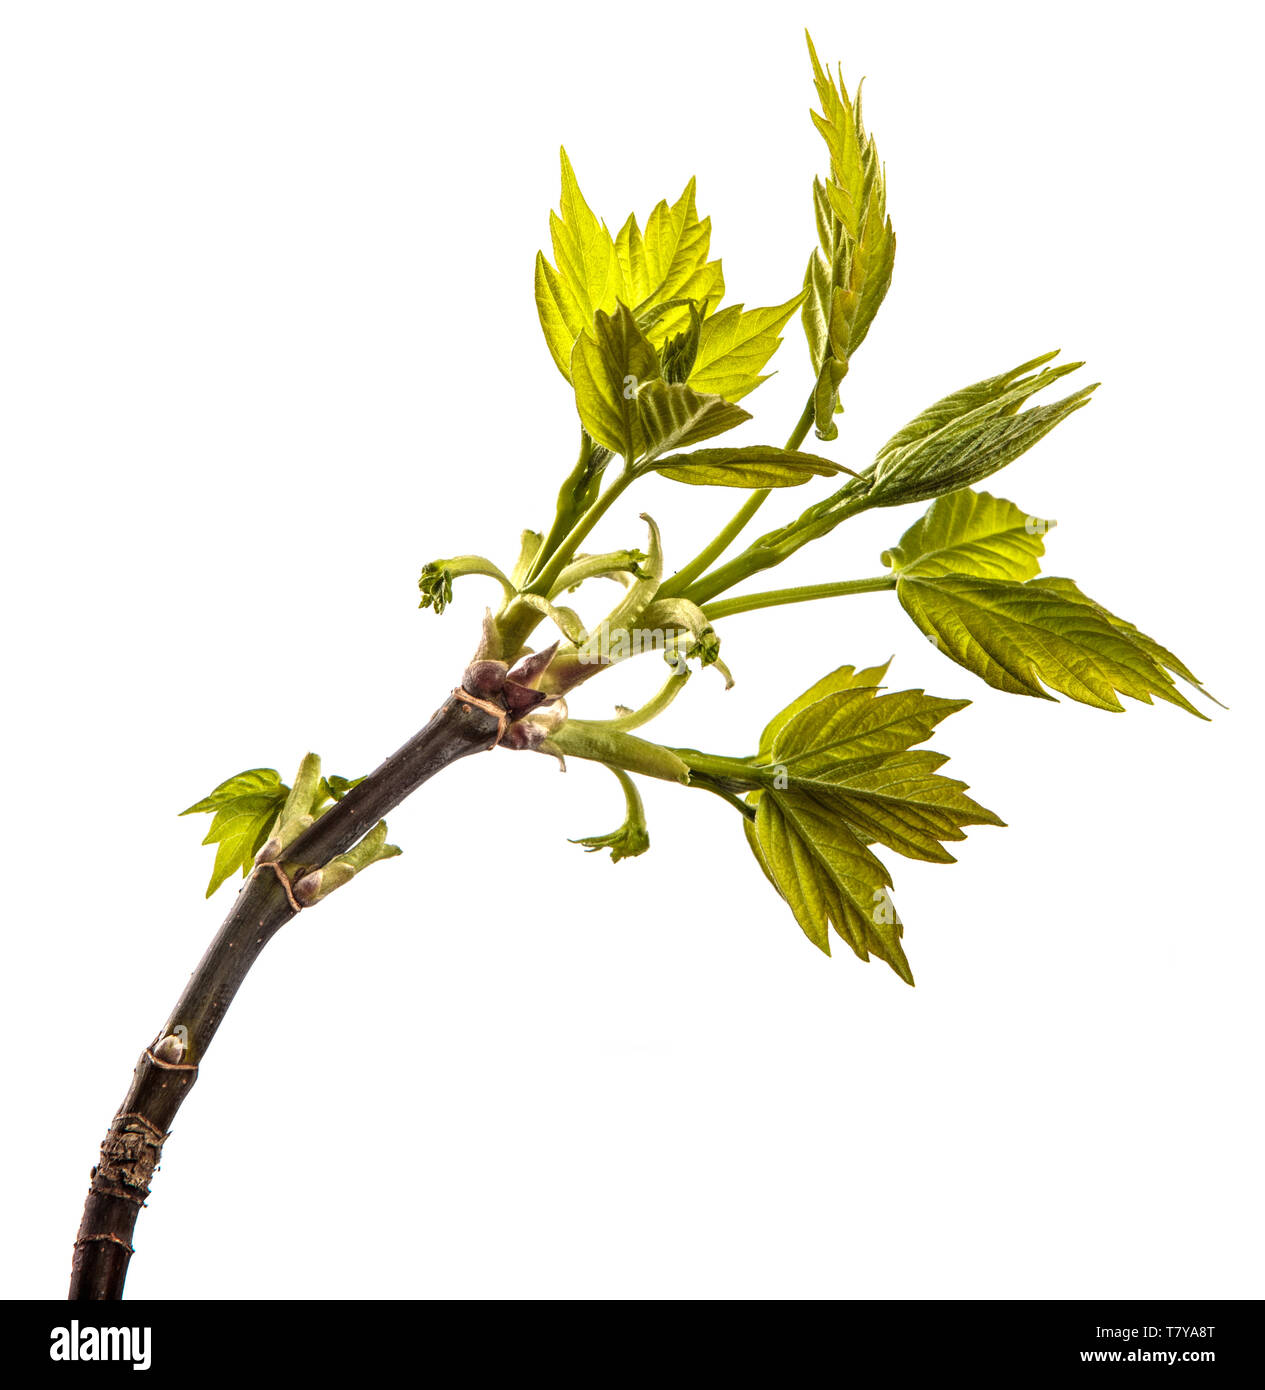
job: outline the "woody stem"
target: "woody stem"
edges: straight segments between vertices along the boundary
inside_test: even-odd
[[[69,1297],[75,1300],[120,1299],[132,1251],[132,1235],[172,1120],[197,1078],[200,1063],[238,989],[265,945],[297,911],[281,873],[269,865],[254,869],[161,1031],[136,1063],[131,1086],[102,1143],[99,1163],[93,1170],[74,1255]],[[461,758],[495,746],[502,722],[491,710],[454,692],[426,726],[306,830],[285,853],[285,875],[290,882],[351,848],[378,821],[438,771]]]

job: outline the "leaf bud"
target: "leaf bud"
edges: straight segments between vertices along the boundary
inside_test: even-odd
[[[463,687],[469,694],[482,699],[489,699],[501,693],[505,686],[508,667],[506,662],[489,658],[480,658],[471,662],[464,674],[462,682]]]

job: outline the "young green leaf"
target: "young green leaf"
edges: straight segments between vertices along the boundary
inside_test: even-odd
[[[672,206],[660,201],[647,220],[644,236],[631,214],[615,238],[585,203],[569,161],[562,151],[562,218],[551,215],[551,231],[556,267],[538,253],[536,268],[536,295],[541,324],[552,355],[562,374],[579,386],[575,372],[584,368],[593,377],[592,353],[586,351],[577,363],[576,348],[582,336],[594,333],[597,315],[614,315],[618,304],[628,305],[647,342],[664,352],[662,375],[672,385],[692,379],[695,391],[736,401],[767,379],[760,373],[781,341],[779,333],[801,302],[803,294],[781,306],[746,310],[739,304],[707,317],[725,293],[721,262],[708,260],[711,220],[698,218],[693,179]],[[633,372],[638,382],[650,379],[650,372]],[[608,388],[598,398],[611,403]]]
[[[761,792],[751,792],[745,799],[749,812],[744,815],[743,825],[749,847],[766,878],[776,891],[785,899],[760,845],[759,837],[755,827],[756,812],[761,796]],[[828,929],[825,934],[826,940],[825,954],[829,954]]]
[[[285,795],[260,793],[239,796],[220,807],[216,812],[203,843],[218,845],[212,874],[206,893],[209,898],[220,885],[239,869],[245,874],[249,874],[256,854],[266,841],[270,830],[285,801]]]
[[[1140,632],[1136,626],[1116,616],[1081,593],[1072,581],[1057,577],[1046,577],[1040,582],[1050,590],[1058,593],[1070,601],[1089,605],[1159,665],[1172,671],[1215,703],[1220,704],[1184,664],[1173,654],[1153,639]]]
[[[881,862],[860,842],[840,816],[807,793],[765,791],[757,795],[754,834],[762,867],[790,908],[805,934],[826,954],[830,954],[829,929],[831,925],[862,961],[874,956],[888,963],[911,986],[914,979],[900,941],[903,929],[887,898],[891,879]]]
[[[673,480],[696,485],[710,485],[756,489],[797,486],[809,481],[815,476],[830,476],[846,470],[831,461],[812,454],[769,446],[699,449],[685,454],[675,454],[653,461],[653,470]]]
[[[1121,712],[1120,693],[1150,704],[1153,695],[1204,718],[1175,685],[1170,670],[1201,691],[1201,685],[1179,661],[1158,644],[1084,595],[1071,580],[1056,578],[1031,579],[1025,582],[948,573],[937,576],[901,576],[896,584],[899,600],[922,632],[935,640],[941,651],[997,689],[1052,700],[1044,686],[1093,707]]]
[[[970,701],[929,696],[919,689],[881,694],[875,686],[848,684],[805,706],[779,726],[771,738],[767,760],[815,777],[832,777],[837,769],[847,769],[876,757],[902,753],[930,737],[939,722],[969,705]]]
[[[612,313],[620,299],[639,313],[670,300],[677,302],[656,316],[649,335],[658,346],[687,324],[689,299],[717,304],[725,292],[721,262],[707,260],[710,241],[710,219],[699,219],[695,204],[695,185],[692,179],[675,203],[660,202],[648,217],[644,238],[633,215],[629,217],[615,238],[585,202],[565,149],[561,153],[562,183],[561,216],[549,215],[554,265],[538,252],[535,271],[535,293],[540,320],[551,355],[563,376],[571,381],[573,348],[581,334],[591,330],[596,312]]]
[[[324,782],[323,789],[333,801],[340,801],[353,788],[365,780],[364,776],[348,779],[338,775],[330,775]]]
[[[710,245],[710,218],[699,219],[695,203],[695,179],[691,179],[680,197],[670,206],[662,200],[647,218],[644,238],[639,230],[635,216],[630,215],[615,240],[616,254],[621,273],[623,298],[640,313],[671,300],[679,301],[657,316],[649,335],[658,345],[685,327],[688,320],[687,300],[717,304],[723,295],[724,285],[721,261],[707,261]]]
[[[237,774],[221,783],[206,797],[179,813],[182,817],[193,813],[216,811],[242,796],[256,794],[278,795],[283,803],[289,789],[281,784],[279,775],[275,769],[252,769]]]
[[[858,670],[851,665],[843,665],[817,682],[782,710],[767,724],[760,737],[759,750],[761,755],[770,754],[775,739],[792,718],[818,701],[842,691],[863,687],[879,687],[890,665],[890,660],[880,666]]]
[[[319,776],[319,759],[312,755],[305,758],[293,792],[273,769],[252,769],[225,780],[209,796],[180,813],[214,812],[212,822],[203,843],[218,845],[214,866],[206,896],[210,895],[239,868],[248,875],[258,854],[293,797],[299,804],[288,809],[297,815],[296,827],[321,815],[330,803],[339,801],[365,778],[350,779],[337,775]]]
[[[939,699],[917,690],[880,694],[876,685],[886,675],[886,665],[861,671],[845,665],[818,682],[772,720],[761,737],[760,753],[751,766],[767,769],[760,789],[748,799],[758,807],[754,833],[748,835],[761,866],[788,902],[809,938],[827,950],[826,926],[830,921],[862,958],[875,953],[912,983],[886,892],[891,879],[867,846],[878,842],[906,856],[933,862],[953,862],[943,842],[963,840],[967,825],[1003,824],[996,816],[965,795],[965,784],[937,774],[946,758],[932,751],[912,748],[929,737],[939,722],[969,702]]]
[[[1023,581],[1036,576],[1044,549],[1044,534],[1056,523],[1035,518],[1009,501],[963,488],[936,499],[920,519],[905,532],[898,545],[883,552],[882,561],[902,577],[932,578],[948,574],[965,574],[985,578]]]
[[[446,608],[452,602],[453,590],[453,577],[451,571],[444,566],[442,562],[429,562],[424,566],[419,578],[418,585],[421,596],[418,607],[422,609],[433,608],[437,616],[442,615]]]
[[[966,795],[966,784],[937,773],[947,758],[930,750],[914,750],[875,761],[873,765],[840,769],[826,777],[814,777],[810,770],[791,773],[791,787],[815,783],[818,799],[840,813],[863,843],[877,842],[909,858],[942,863],[956,862],[943,842],[965,840],[965,825],[1004,825],[998,817]]]
[[[915,690],[879,695],[874,687],[855,686],[835,691],[802,709],[778,728],[762,760],[778,767],[779,782],[789,790],[801,791],[836,809],[863,843],[879,842],[906,856],[936,862],[954,862],[942,841],[965,839],[963,826],[1003,822],[965,795],[964,783],[937,775],[946,758],[929,750],[911,751],[912,745],[925,741],[941,720],[970,702],[940,699]]]
[[[748,394],[768,378],[760,373],[782,341],[780,333],[805,296],[802,292],[781,306],[745,310],[742,305],[729,306],[702,321],[698,345],[689,380],[696,390],[736,401]]]
[[[596,310],[612,311],[622,283],[613,239],[605,225],[594,215],[584,199],[564,148],[560,153],[562,178],[561,217],[550,213],[550,229],[556,269],[538,252],[536,267],[536,297],[539,316],[551,354],[563,375],[569,378],[572,348],[580,334],[591,325]]]

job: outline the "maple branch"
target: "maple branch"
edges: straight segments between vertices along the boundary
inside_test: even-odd
[[[75,1246],[69,1297],[74,1300],[119,1300],[132,1251],[132,1236],[171,1123],[198,1076],[199,1064],[234,997],[265,944],[298,912],[288,884],[349,849],[384,816],[442,768],[466,756],[495,746],[503,721],[485,703],[467,698],[455,691],[426,726],[325,813],[284,852],[286,875],[269,865],[258,866],[249,877],[159,1035],[138,1059],[130,1088],[101,1145]]]

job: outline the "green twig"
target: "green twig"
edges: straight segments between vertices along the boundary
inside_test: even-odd
[[[704,614],[713,621],[721,618],[764,608],[854,594],[885,591],[896,588],[896,577],[892,574],[870,578],[780,589],[739,596],[702,606]]]
[[[683,594],[730,546],[770,495],[771,489],[761,489],[752,493],[721,531],[702,550],[662,587],[661,593],[665,598]],[[811,394],[803,412],[785,446],[788,451],[797,450],[803,442],[814,419],[814,400]]]

